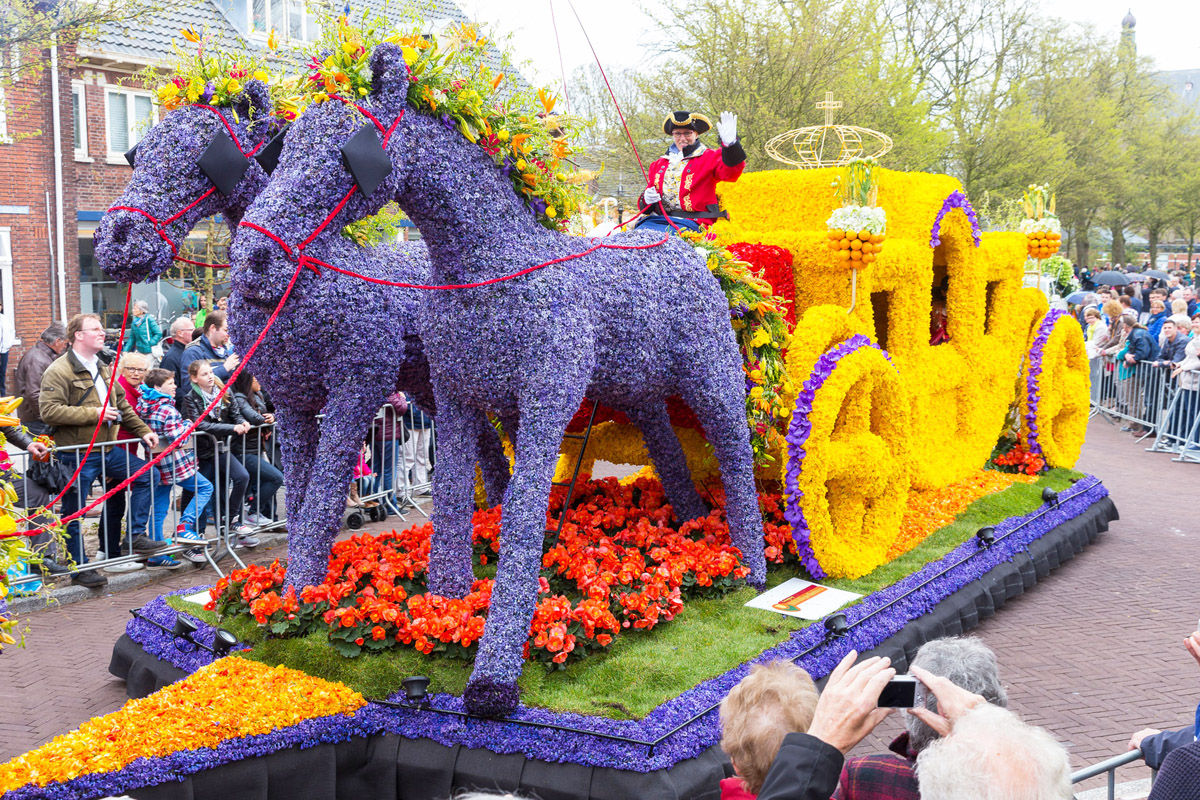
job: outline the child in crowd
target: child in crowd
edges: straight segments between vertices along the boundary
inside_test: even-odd
[[[174,485],[179,485],[194,495],[184,509],[175,534],[176,541],[202,543],[204,539],[197,527],[198,514],[210,501],[213,491],[213,485],[199,472],[195,456],[189,448],[181,446],[166,456],[157,466],[163,483],[155,490],[151,521],[152,535],[159,540],[163,539],[162,528],[166,518]],[[188,426],[174,405],[176,389],[174,374],[165,369],[152,369],[147,372],[141,387],[141,394],[136,411],[159,437],[161,447],[165,448],[184,434]],[[202,546],[185,550],[184,557],[193,562],[202,563],[206,560]],[[157,556],[151,559],[170,559],[174,566],[181,565],[170,556]],[[163,563],[170,569],[172,564]]]
[[[750,673],[733,688],[720,706],[721,739],[720,746],[730,758],[737,776],[720,781],[722,800],[752,800],[760,791],[769,769],[779,752],[785,735],[795,732],[807,732],[816,710],[818,693],[813,681],[805,670],[788,661],[752,665]]]

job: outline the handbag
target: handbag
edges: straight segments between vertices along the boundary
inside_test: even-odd
[[[66,489],[74,475],[74,470],[55,457],[51,457],[45,461],[30,460],[26,472],[26,477],[34,483],[52,493],[57,494]]]

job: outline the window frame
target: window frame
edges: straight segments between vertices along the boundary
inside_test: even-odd
[[[280,25],[269,24],[266,31],[256,31],[254,24],[254,10],[255,0],[244,0],[247,36],[256,42],[265,43],[273,30],[278,39],[284,42],[294,42],[300,44],[308,44],[316,40],[320,35],[318,14],[309,12],[307,3],[302,0],[265,0],[268,24],[278,19],[272,12],[276,6],[280,7],[280,13],[283,18]],[[298,39],[291,36],[287,16],[288,2],[295,3],[301,15],[301,35]]]
[[[12,254],[11,226],[0,226],[0,299],[3,303],[4,313],[8,314],[15,327],[15,295],[13,269],[14,271],[14,261]],[[17,345],[21,344],[21,340],[18,335],[12,344]]]
[[[0,85],[0,144],[13,144],[13,139],[8,130],[7,117],[8,108],[6,95],[3,87]]]
[[[111,133],[111,122],[109,118],[109,98],[113,95],[125,96],[127,107],[128,137],[131,142],[130,147],[134,146],[137,142],[132,142],[136,130],[135,107],[134,97],[145,97],[149,99],[151,104],[151,126],[157,122],[158,107],[154,100],[154,96],[152,92],[145,90],[113,86],[104,86],[105,147],[107,163],[125,165],[124,151],[116,151],[112,150]],[[136,141],[140,142],[147,131],[143,131]]]
[[[89,153],[89,146],[87,112],[86,84],[81,80],[72,80],[71,87],[73,102],[75,95],[79,96],[79,109],[75,112],[73,103],[73,122],[78,121],[82,140],[82,148],[74,147],[74,159],[79,162],[94,162]]]

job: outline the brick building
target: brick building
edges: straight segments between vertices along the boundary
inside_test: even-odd
[[[127,184],[130,169],[123,154],[136,144],[161,114],[148,85],[136,76],[144,70],[170,62],[173,41],[185,27],[207,32],[212,39],[231,48],[241,43],[264,49],[271,29],[288,45],[302,47],[319,35],[317,19],[302,0],[196,0],[169,6],[155,14],[124,25],[109,25],[76,45],[64,44],[54,52],[1,54],[0,68],[9,69],[27,59],[39,59],[46,67],[36,74],[23,73],[5,90],[0,88],[0,299],[6,312],[13,310],[19,343],[10,353],[10,370],[47,324],[82,311],[100,313],[110,327],[119,326],[125,288],[108,279],[93,261],[92,235],[103,215]],[[148,300],[152,313],[165,320],[182,310],[182,288],[164,280],[134,287],[134,297]],[[451,22],[468,21],[452,0],[436,0],[426,15],[427,26],[435,30]],[[397,4],[368,0],[354,3],[391,16],[400,25],[411,24]],[[53,114],[56,83],[58,115]],[[204,238],[199,228],[192,239]]]

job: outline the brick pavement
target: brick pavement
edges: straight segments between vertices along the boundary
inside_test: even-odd
[[[1143,727],[1175,727],[1189,723],[1200,693],[1198,668],[1182,649],[1182,637],[1196,627],[1200,606],[1192,586],[1200,553],[1196,546],[1198,532],[1189,522],[1184,493],[1200,484],[1200,465],[1173,463],[1168,455],[1150,453],[1103,420],[1094,420],[1079,467],[1104,479],[1123,517],[1094,544],[974,631],[998,652],[1012,707],[1033,723],[1046,726],[1070,748],[1074,769],[1122,752],[1130,732]],[[8,650],[0,661],[0,761],[71,729],[90,716],[114,710],[125,700],[123,683],[107,675],[111,645],[122,630],[129,610],[168,590],[193,585],[206,578],[197,573],[165,576],[147,586],[28,616],[33,629],[26,650]],[[877,752],[902,727],[895,717],[859,747],[861,752]],[[1129,767],[1117,774],[1121,781],[1146,777],[1145,767]],[[255,553],[256,562],[284,555],[282,547]],[[68,642],[72,656],[63,657]]]

